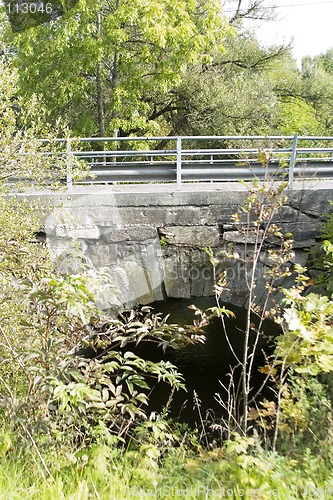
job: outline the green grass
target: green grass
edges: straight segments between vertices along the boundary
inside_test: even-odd
[[[0,476],[0,498],[7,500],[35,499],[50,500],[64,499],[75,500],[101,499],[110,500],[128,500],[136,498],[195,499],[231,498],[236,499],[248,498],[289,500],[303,498],[333,498],[333,473],[329,462],[325,463],[325,457],[312,456],[310,452],[305,452],[302,458],[294,459],[263,450],[255,440],[237,437],[234,441],[226,443],[224,447],[206,451],[199,447],[195,450],[186,450],[180,446],[176,447],[172,446],[162,450],[153,444],[144,444],[134,451],[123,452],[112,446],[102,445],[70,455],[65,453],[48,457],[48,466],[52,475],[48,475],[38,456],[32,453],[24,455],[10,451],[1,459]]]

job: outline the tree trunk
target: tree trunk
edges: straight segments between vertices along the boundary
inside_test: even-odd
[[[113,62],[111,80],[111,85],[112,91],[114,91],[118,88],[119,84],[118,63],[118,54],[119,53],[115,52]],[[119,129],[115,128],[114,129],[113,133],[114,137],[118,137],[119,133]],[[117,118],[117,114],[114,108],[111,115],[112,120],[113,119]]]
[[[98,121],[99,137],[105,137],[105,126],[104,103],[103,87],[102,66],[103,64],[101,60],[98,65],[97,74],[97,101]],[[101,15],[102,14],[98,13],[97,18],[97,26],[98,36],[102,35],[101,34],[102,24]]]
[[[99,136],[101,137],[105,137],[105,127],[104,104],[103,91],[102,68],[102,63],[100,63],[98,67],[97,74],[97,96],[98,118],[98,122]]]

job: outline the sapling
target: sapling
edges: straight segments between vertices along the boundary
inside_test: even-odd
[[[260,341],[263,337],[263,324],[265,320],[277,318],[280,314],[280,307],[274,302],[274,297],[283,278],[289,276],[291,272],[288,263],[293,259],[292,242],[289,235],[285,235],[277,222],[279,213],[286,201],[285,190],[287,184],[268,172],[268,164],[271,156],[265,151],[260,151],[258,157],[265,172],[264,178],[261,182],[256,178],[250,183],[243,183],[247,191],[247,197],[245,203],[233,217],[233,221],[239,234],[243,237],[243,252],[237,252],[227,248],[216,257],[211,254],[211,262],[214,268],[215,284],[215,295],[218,309],[221,308],[221,301],[228,285],[223,274],[218,275],[217,268],[223,265],[223,259],[231,259],[242,266],[247,296],[245,318],[245,326],[242,332],[242,353],[236,353],[224,324],[223,315],[219,314],[221,320],[224,333],[235,360],[235,366],[231,369],[229,387],[224,387],[228,395],[226,404],[218,395],[218,400],[227,411],[228,415],[227,424],[227,432],[231,431],[230,426],[247,434],[249,429],[249,410],[251,404],[255,404],[261,392],[262,387],[255,394],[252,385],[252,379],[254,368],[254,363],[260,347]],[[265,284],[266,293],[261,297],[257,297],[256,292],[258,281],[257,277],[261,274]],[[236,370],[239,366],[241,372],[240,379],[236,381]],[[260,260],[265,256],[265,267]]]

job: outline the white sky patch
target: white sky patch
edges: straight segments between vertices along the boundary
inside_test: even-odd
[[[324,52],[333,47],[333,0],[275,0],[277,20],[257,23],[255,30],[257,37],[263,44],[267,45],[283,43],[287,43],[293,40],[293,46],[292,53],[300,64],[302,57],[307,55],[314,56]],[[270,5],[269,1],[266,5]]]

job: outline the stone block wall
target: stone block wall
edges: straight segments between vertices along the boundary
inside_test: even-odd
[[[231,246],[247,260],[249,254],[245,256],[244,237],[233,222],[232,216],[243,204],[246,198],[246,190],[226,190],[223,185],[203,189],[197,183],[192,190],[176,191],[167,187],[163,190],[149,186],[142,191],[123,192],[121,186],[98,192],[90,187],[86,192],[70,195],[57,194],[44,196],[52,205],[52,209],[43,222],[53,254],[64,270],[73,272],[84,264],[93,269],[105,272],[113,285],[100,299],[101,307],[105,308],[138,302],[143,304],[169,297],[197,297],[213,295],[213,276],[212,267],[204,247],[211,247],[216,253]],[[326,213],[330,207],[328,200],[333,198],[333,191],[328,189],[296,190],[288,191],[288,200],[276,217],[276,222],[281,225],[284,231],[294,235],[294,254],[289,265],[295,262],[306,264],[307,258],[306,249],[312,246],[318,236]],[[244,307],[247,299],[247,290],[244,278],[246,264],[241,264],[234,259],[223,258],[219,270],[226,270],[228,289],[223,300]],[[259,302],[265,298],[266,291],[264,275],[270,265],[267,255],[262,254],[258,270],[256,294]],[[292,280],[286,279],[281,286],[289,286]],[[247,241],[248,252],[251,252],[251,241]]]

